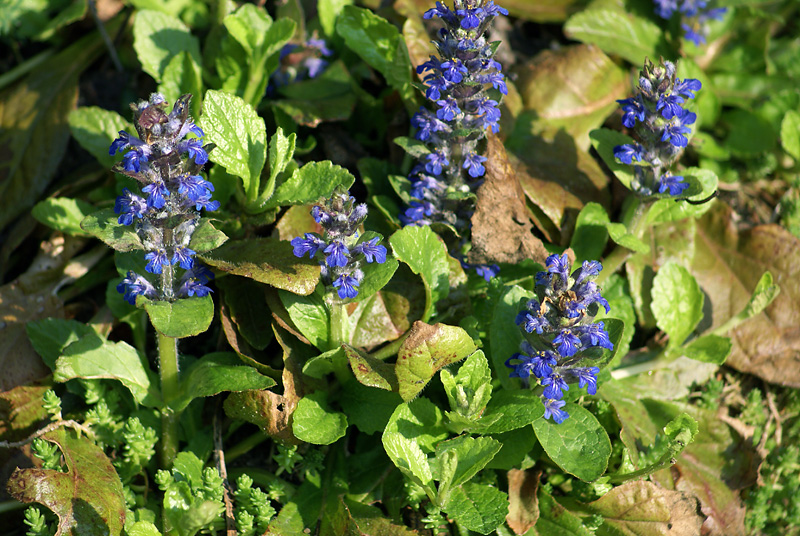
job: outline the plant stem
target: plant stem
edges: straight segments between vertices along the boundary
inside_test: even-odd
[[[336,349],[341,348],[343,344],[349,343],[349,319],[345,304],[333,297],[326,300],[329,306],[330,318],[329,330],[330,335],[329,342],[330,349]],[[335,374],[340,383],[345,383],[351,376],[348,369],[348,362],[341,352],[334,355],[332,361]]]
[[[226,462],[230,462],[242,455],[248,452],[255,447],[267,440],[268,436],[263,432],[259,431],[246,438],[231,448],[225,450],[225,456]]]
[[[158,332],[159,369],[161,381],[161,388],[164,405],[161,411],[162,416],[161,459],[162,468],[167,469],[171,467],[174,459],[178,452],[179,413],[171,409],[170,404],[180,393],[178,362],[177,339],[165,336]]]
[[[620,269],[634,252],[623,246],[617,245],[603,261],[603,269],[597,277],[595,282],[599,285],[601,284]],[[627,223],[627,227],[632,235],[641,240],[645,228],[644,223],[652,201],[637,199],[637,204],[633,210],[633,215]]]

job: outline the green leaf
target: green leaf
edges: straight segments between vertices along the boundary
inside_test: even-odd
[[[212,297],[208,295],[203,297],[192,297],[180,299],[174,302],[162,301],[145,301],[145,309],[154,328],[165,336],[175,338],[183,338],[197,335],[206,331],[210,325],[214,315],[214,305]]]
[[[364,274],[364,278],[358,288],[358,292],[357,301],[363,302],[381,290],[391,279],[399,265],[398,260],[388,253],[384,263],[371,262],[373,263],[362,263],[361,268]],[[372,231],[365,231],[358,240],[359,244],[380,236],[381,240],[377,243],[385,245],[383,238],[380,234]]]
[[[323,294],[321,290],[307,296],[298,295],[280,290],[278,294],[292,321],[299,331],[316,347],[323,352],[329,350],[329,327],[330,321],[328,309],[325,303]]]
[[[606,313],[601,307],[595,320],[602,320],[606,318],[617,319],[622,322],[623,332],[618,340],[614,341],[614,358],[607,364],[608,368],[613,369],[619,361],[627,355],[636,330],[636,316],[632,299],[628,287],[628,280],[618,274],[613,274],[603,283],[601,291],[602,295],[608,302],[610,306],[610,312]]]
[[[431,150],[426,143],[411,137],[402,136],[394,139],[394,143],[400,146],[407,153],[417,159],[424,159],[427,155],[431,154]]]
[[[206,218],[201,218],[191,237],[189,248],[199,254],[213,250],[220,246],[228,240],[228,237],[222,232],[216,229],[211,221]]]
[[[80,223],[81,229],[90,235],[99,239],[107,245],[115,250],[124,252],[145,249],[138,235],[131,226],[122,225],[118,223],[118,217],[110,207],[93,213],[85,217]]]
[[[122,533],[126,510],[122,484],[113,465],[100,448],[90,440],[80,436],[74,431],[61,428],[43,435],[43,439],[58,445],[67,467],[67,472],[36,468],[16,469],[7,481],[7,489],[14,498],[24,503],[36,502],[44,505],[58,516],[58,534],[106,534],[117,535]]]
[[[329,445],[344,436],[348,425],[347,418],[343,413],[334,411],[328,406],[326,393],[322,391],[316,391],[300,399],[293,414],[292,428],[295,436],[300,440],[319,445]]]
[[[652,224],[666,222],[674,222],[684,220],[688,218],[698,218],[712,208],[713,203],[692,204],[684,202],[676,202],[671,198],[667,197],[659,200],[654,203],[647,214],[646,222]],[[691,186],[685,191],[689,200],[698,201],[706,200],[717,191],[718,177],[713,171],[699,168],[686,168],[680,172]]]
[[[335,25],[337,33],[344,38],[346,45],[364,60],[368,64],[380,72],[384,77],[389,85],[398,91],[403,99],[410,107],[415,99],[415,92],[411,82],[412,68],[404,39],[396,27],[381,17],[364,8],[345,6]]]
[[[74,342],[85,336],[95,334],[94,330],[86,324],[73,320],[68,320],[51,317],[26,323],[25,327],[28,336],[34,348],[48,366],[53,369],[57,360],[61,355],[65,348]]]
[[[200,124],[206,135],[206,142],[216,143],[216,147],[208,156],[214,162],[224,167],[228,173],[240,177],[249,200],[255,200],[259,190],[260,176],[266,160],[267,137],[264,121],[251,106],[239,97],[221,91],[209,90],[206,94],[203,104],[204,115],[200,118]]]
[[[673,262],[669,262],[660,268],[653,281],[652,300],[651,308],[655,316],[658,327],[670,337],[669,346],[673,347],[681,345],[692,332],[703,317],[704,295],[697,282],[687,269]]]
[[[789,154],[796,161],[800,161],[800,113],[794,110],[788,110],[782,119],[780,136],[781,138],[781,144],[785,152]]]
[[[384,431],[384,437],[390,434],[396,434],[414,442],[426,454],[435,452],[435,445],[450,435],[445,427],[442,411],[427,398],[418,398],[410,402],[399,405],[394,411]]]
[[[76,106],[78,91],[78,78],[83,70],[94,62],[99,55],[107,52],[101,38],[97,32],[93,32],[39,64],[21,81],[0,92],[0,144],[3,148],[3,156],[0,160],[0,230],[23,213],[27,212],[42,196],[58,169],[66,150],[69,138],[68,115]],[[113,34],[119,27],[120,20],[106,24],[106,30]]]
[[[203,89],[201,68],[189,52],[184,50],[170,59],[162,74],[162,82],[158,88],[158,92],[164,95],[168,103],[175,103],[178,98],[185,94],[193,95],[191,102],[191,112],[199,117],[201,107],[200,106],[203,93]]]
[[[538,439],[548,456],[562,469],[584,481],[589,482],[596,480],[605,473],[611,453],[611,442],[605,430],[591,412],[576,404],[569,403],[563,408],[570,416],[560,424],[544,418],[534,421],[533,426]]]
[[[348,422],[356,427],[365,434],[372,434],[383,431],[396,407],[401,404],[402,400],[397,393],[379,390],[351,382],[346,390],[342,391],[339,400],[348,418]]]
[[[245,4],[238,8],[235,13],[229,14],[224,18],[223,23],[229,33],[243,48],[247,54],[253,57],[258,50],[265,45],[266,38],[266,34],[272,25],[273,20],[263,7],[250,4]]]
[[[682,349],[683,354],[692,359],[703,362],[721,365],[725,362],[732,349],[732,341],[727,337],[711,334],[696,339]]]
[[[49,198],[38,203],[33,207],[32,214],[35,219],[41,223],[56,230],[69,234],[79,236],[91,236],[80,227],[82,220],[89,214],[95,210],[91,204],[81,200],[61,197]]]
[[[626,226],[621,223],[612,223],[605,209],[600,204],[592,202],[586,204],[579,214],[575,226],[575,230],[570,245],[576,253],[575,266],[579,265],[585,260],[595,260],[601,258],[608,236],[616,243],[638,253],[648,254],[650,250],[649,246],[633,234],[628,232]]]
[[[542,485],[538,489],[538,497],[539,517],[534,527],[536,532],[539,536],[594,536],[595,532],[585,527],[580,517],[567,510],[556,501],[547,491]]]
[[[446,249],[440,238],[427,226],[407,226],[395,232],[389,239],[395,257],[409,266],[414,273],[421,276],[426,290],[426,303],[422,321],[427,321],[434,314],[436,302],[448,296],[449,290],[449,281],[448,256]]]
[[[236,275],[247,277],[263,283],[301,295],[310,295],[314,290],[319,280],[320,266],[312,260],[305,260],[297,258],[290,243],[271,238],[250,239],[229,241],[213,251],[201,256],[204,262],[222,271]]]
[[[524,299],[529,299],[532,295],[520,286],[513,285],[506,288],[500,298],[495,305],[489,330],[490,334],[490,355],[493,368],[503,387],[507,389],[514,389],[514,383],[509,376],[510,369],[504,363],[514,354],[518,352],[523,338],[520,328],[516,325],[516,318],[520,311],[520,302]]]
[[[146,521],[137,521],[129,527],[125,529],[125,534],[128,536],[162,536],[162,534],[153,523]]]
[[[191,35],[189,28],[178,19],[165,13],[149,10],[140,10],[136,14],[133,26],[134,48],[144,71],[151,75],[157,82],[161,82],[165,70],[171,59],[184,51],[188,52],[196,66],[201,64],[201,58],[199,42],[197,38]]]
[[[442,460],[446,453],[451,452],[456,453],[457,465],[450,486],[455,488],[467,482],[488,464],[500,450],[502,446],[500,442],[494,439],[487,437],[474,438],[467,435],[463,435],[450,440],[440,442],[436,447],[436,458]]]
[[[618,162],[614,156],[614,148],[619,145],[629,144],[635,142],[632,138],[620,132],[604,128],[591,131],[589,135],[593,146],[604,162],[617,178],[626,188],[631,189],[634,178],[634,166],[625,164]],[[642,59],[634,63],[640,63]]]
[[[53,376],[56,382],[65,382],[74,378],[97,379],[101,378],[118,380],[129,390],[137,402],[148,407],[158,407],[162,405],[156,374],[148,368],[144,359],[134,348],[124,342],[109,342],[94,333],[85,335],[64,349],[62,356],[58,358]]]
[[[270,140],[268,153],[269,163],[269,177],[262,193],[263,198],[268,199],[273,195],[277,176],[285,170],[287,166],[292,160],[296,145],[296,133],[291,133],[285,137],[282,127],[278,127]]]
[[[254,368],[242,364],[239,358],[233,353],[217,352],[206,355],[197,361],[185,372],[181,381],[181,396],[169,404],[174,411],[182,411],[194,398],[213,396],[222,392],[239,392],[249,390],[267,389],[277,384],[274,380],[257,372]]]
[[[564,31],[567,37],[589,44],[597,45],[600,49],[609,54],[615,54],[631,62],[636,66],[642,65],[645,58],[657,58],[661,55],[668,55],[663,34],[659,26],[650,20],[638,16],[631,12],[626,12],[621,9],[589,9],[575,14],[564,24]]]
[[[272,106],[288,115],[297,124],[314,128],[323,122],[344,121],[350,119],[358,99],[358,84],[353,78],[345,65],[340,59],[331,64],[316,78],[301,81],[279,88],[279,93],[288,98],[272,101]]]
[[[298,205],[309,204],[317,201],[322,197],[329,197],[334,190],[340,186],[345,189],[349,189],[353,185],[355,178],[350,172],[340,166],[333,164],[329,161],[312,161],[297,169],[290,178],[276,187],[274,195],[267,201],[265,208],[267,209],[290,205]]]
[[[767,271],[762,274],[747,304],[740,313],[732,317],[724,324],[714,330],[714,333],[719,335],[727,333],[743,322],[759,314],[771,304],[780,293],[780,287],[774,284],[771,272]]]
[[[68,118],[71,133],[81,146],[97,159],[103,168],[111,168],[118,159],[119,155],[109,155],[110,144],[119,136],[119,131],[124,130],[130,133],[135,132],[132,124],[117,113],[97,107],[81,107],[70,112]]]
[[[728,135],[725,141],[725,145],[733,154],[747,158],[753,158],[775,149],[778,136],[776,129],[767,119],[758,114],[748,110],[740,109],[734,109],[723,114],[722,121],[728,125]]]
[[[454,489],[444,509],[448,515],[457,521],[467,529],[486,535],[493,533],[505,520],[508,510],[508,495],[495,487],[484,484],[466,483],[462,487]]]
[[[354,0],[320,0],[317,6],[317,10],[320,24],[324,32],[327,37],[333,37],[335,30],[335,24],[344,7],[348,5],[352,5]]]
[[[433,495],[433,477],[426,456],[417,443],[410,439],[403,437],[401,434],[384,432],[382,439],[383,446],[388,456],[399,470],[413,481],[424,488],[429,495]]]
[[[433,326],[420,322],[415,322],[400,348],[395,369],[399,385],[399,393],[404,400],[408,401],[417,396],[440,368],[461,360],[476,350],[475,344],[467,332],[461,328],[442,324],[437,324]]]
[[[444,387],[451,408],[465,416],[477,415],[483,411],[490,399],[492,391],[491,380],[491,374],[486,356],[482,350],[477,350],[466,359],[459,369],[455,377],[448,369],[441,369],[440,378]],[[461,408],[460,396],[459,392],[464,394],[464,401],[470,406]]]
[[[529,390],[503,389],[493,395],[487,406],[482,419],[490,423],[479,430],[483,434],[496,433],[501,433],[525,427],[541,418],[544,413],[544,408],[540,396]]]

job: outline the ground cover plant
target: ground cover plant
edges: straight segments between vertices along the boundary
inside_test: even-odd
[[[794,0],[444,0],[269,0],[260,2],[45,0],[0,5],[0,318],[0,476],[0,533],[19,535],[460,535],[800,535],[798,440],[800,436],[800,278],[800,32]]]

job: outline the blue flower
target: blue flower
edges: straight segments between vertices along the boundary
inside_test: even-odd
[[[537,312],[533,314],[527,311],[521,311],[516,318],[516,323],[527,332],[530,333],[536,332],[538,334],[542,334],[544,330],[550,328],[550,323],[546,318]]]
[[[566,402],[564,400],[550,399],[544,399],[543,401],[545,409],[543,417],[547,419],[552,417],[553,421],[558,424],[563,423],[570,416],[567,412],[561,409],[565,406]]]
[[[673,88],[673,92],[680,94],[689,98],[694,98],[695,96],[694,92],[699,91],[702,87],[701,81],[694,79],[686,79],[682,81],[679,79],[677,79]]]
[[[118,292],[123,294],[123,298],[132,305],[135,305],[136,296],[142,295],[148,298],[155,298],[157,295],[155,287],[146,279],[132,271],[129,271],[126,277],[118,284],[116,288]]]
[[[665,174],[660,178],[659,193],[664,193],[668,190],[670,195],[675,196],[681,195],[685,189],[689,187],[689,183],[683,181],[683,177],[669,174]]]
[[[209,196],[214,190],[213,184],[205,180],[200,176],[187,174],[179,177],[177,181],[178,185],[178,193],[185,196],[193,202],[204,196]]]
[[[327,245],[323,240],[316,235],[311,233],[305,233],[304,238],[298,237],[292,239],[291,244],[293,247],[293,254],[298,257],[302,258],[307,253],[309,253],[309,257],[313,259],[316,254],[319,250],[324,249]]]
[[[145,268],[147,272],[155,274],[161,274],[163,267],[171,265],[166,252],[163,248],[158,250],[149,252],[145,255],[145,258],[148,262]]]
[[[487,159],[486,157],[473,153],[467,153],[464,157],[464,159],[462,167],[468,170],[470,177],[476,178],[484,175],[485,171],[483,164]]]
[[[569,357],[578,352],[580,340],[570,329],[562,329],[559,333],[553,340],[554,344],[558,345],[558,351],[562,356]]]
[[[131,193],[129,189],[123,188],[122,195],[118,196],[115,203],[115,213],[120,215],[117,222],[122,225],[130,225],[136,217],[142,219],[148,208],[146,201],[141,197],[135,194]]]
[[[377,237],[359,244],[353,248],[353,252],[363,254],[368,264],[369,263],[376,262],[380,265],[386,261],[387,250],[386,247],[382,245],[378,245],[378,242],[380,242],[381,238]]]
[[[680,104],[684,104],[684,99],[676,93],[671,93],[673,94],[663,96],[659,99],[657,104],[656,109],[661,111],[662,115],[665,119],[670,119],[675,116],[680,114],[684,111]]]
[[[496,264],[479,264],[469,266],[474,269],[478,275],[484,278],[484,280],[488,282],[499,274],[501,268]]]
[[[616,101],[621,105],[623,112],[622,124],[628,128],[633,128],[636,124],[636,120],[643,122],[646,117],[646,109],[638,98],[631,98],[627,99]]]
[[[605,329],[603,320],[598,322],[577,328],[575,328],[580,330],[580,340],[583,347],[601,347],[609,350],[613,350],[613,343],[611,343],[608,332]]]
[[[192,269],[195,260],[191,257],[197,253],[189,248],[181,247],[176,247],[171,260],[172,264],[179,264],[183,268],[187,270]]]
[[[545,386],[543,396],[548,399],[562,399],[564,392],[568,391],[569,387],[563,378],[560,373],[554,373],[540,379],[540,384]]]
[[[614,156],[623,163],[631,165],[633,160],[640,161],[644,160],[644,148],[635,142],[630,144],[619,145],[614,148]]]
[[[188,153],[197,165],[203,165],[207,163],[209,158],[207,153],[204,149],[200,140],[196,139],[190,139],[182,142],[178,144],[178,151],[182,153]]]
[[[357,287],[359,286],[359,282],[356,278],[346,274],[343,274],[333,282],[333,286],[338,289],[338,294],[341,299],[351,298],[355,298],[358,293]]]
[[[458,9],[456,12],[461,19],[460,26],[465,30],[469,30],[479,27],[485,15],[482,8],[473,8],[471,9]]]
[[[595,395],[597,391],[597,375],[599,372],[599,367],[589,367],[585,368],[574,368],[569,371],[571,374],[579,379],[579,388],[587,387],[587,393],[591,395]]]
[[[442,62],[438,66],[442,73],[442,78],[446,81],[452,84],[459,84],[463,79],[463,75],[469,72],[459,59],[455,59]]]
[[[160,180],[147,185],[142,190],[143,192],[148,194],[147,205],[150,208],[161,209],[166,205],[165,197],[171,194],[164,184]]]
[[[444,121],[452,121],[461,113],[456,100],[451,97],[446,97],[448,98],[436,102],[441,107],[436,113],[438,118]]]
[[[343,267],[347,265],[350,252],[346,245],[340,241],[335,240],[324,249],[324,253],[328,255],[325,260],[326,264],[330,267]]]
[[[428,161],[425,165],[425,170],[429,173],[433,175],[441,175],[443,167],[449,166],[449,161],[443,153],[438,151],[435,151],[427,155],[427,159]]]

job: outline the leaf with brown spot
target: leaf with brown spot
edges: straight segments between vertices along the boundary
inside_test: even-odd
[[[764,311],[740,325],[728,333],[734,345],[726,364],[742,372],[753,374],[767,381],[796,388],[800,387],[800,240],[779,225],[762,225],[742,230],[738,229],[732,217],[732,209],[720,202],[697,222],[696,251],[691,269],[701,287],[708,295],[712,311],[713,328],[719,327],[746,307],[752,292],[764,272],[770,271],[781,292]]]
[[[8,480],[7,490],[16,499],[25,503],[37,502],[46,506],[58,516],[59,520],[56,536],[71,534],[102,534],[119,535],[122,531],[126,510],[121,481],[110,461],[99,447],[86,438],[78,436],[75,431],[61,428],[46,434],[42,438],[58,445],[66,462],[67,472],[44,469],[17,469]]]
[[[701,533],[700,527],[705,519],[698,513],[699,505],[697,499],[688,494],[678,491],[666,490],[651,482],[641,480],[626,483],[614,488],[599,499],[587,505],[592,511],[602,515],[609,530],[615,529],[621,534],[640,536],[696,536]]]
[[[456,362],[466,357],[476,350],[475,344],[467,332],[461,328],[443,324],[429,325],[419,321],[414,323],[407,337],[403,342],[399,351],[395,371],[399,384],[399,393],[405,402],[417,396],[439,369]]]
[[[524,202],[524,194],[515,170],[507,155],[505,148],[496,136],[489,136],[486,155],[487,159],[484,184],[478,189],[476,207],[471,220],[472,224],[471,237],[473,247],[469,253],[469,261],[475,263],[516,263],[526,259],[531,259],[542,264],[548,254],[541,241],[532,234],[532,221]]]
[[[525,534],[531,527],[535,525],[539,515],[537,489],[538,491],[540,472],[525,471],[517,469],[507,471],[509,502],[509,511],[506,520],[510,528],[518,535]]]
[[[244,240],[230,241],[210,252],[200,256],[204,262],[222,271],[246,277],[296,294],[307,295],[312,293],[319,279],[320,267],[315,261],[308,259],[300,259],[294,256],[291,243],[270,238],[254,238]]]
[[[350,314],[350,322],[355,324],[351,341],[354,346],[369,350],[385,342],[395,340],[404,333],[394,325],[393,320],[388,311],[381,292],[380,291],[359,303],[357,310]]]
[[[0,393],[0,437],[7,441],[19,441],[36,431],[36,425],[47,416],[42,403],[44,393],[52,387],[48,385],[19,386],[4,392]]]
[[[574,45],[541,52],[531,61],[520,69],[516,86],[523,99],[525,109],[534,111],[536,115],[533,125],[537,134],[562,130],[572,136],[580,150],[587,151],[590,146],[589,132],[601,126],[610,113],[618,107],[616,100],[624,98],[630,90],[628,74],[597,47],[588,45]]]
[[[380,389],[397,392],[398,390],[398,381],[394,370],[395,366],[384,362],[361,352],[359,350],[348,345],[344,345],[343,347],[351,368],[357,380],[363,385]]]

